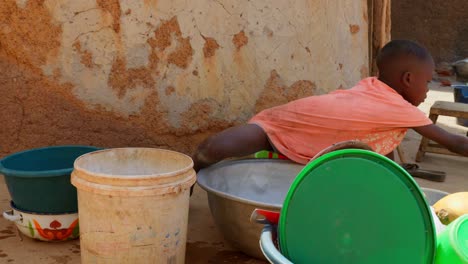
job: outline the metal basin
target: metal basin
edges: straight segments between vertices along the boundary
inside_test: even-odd
[[[259,245],[259,239],[263,226],[249,221],[250,215],[255,208],[280,211],[285,197],[290,186],[293,180],[304,166],[287,161],[277,160],[243,160],[239,161],[230,161],[222,162],[200,171],[197,176],[199,185],[207,191],[210,209],[218,228],[223,234],[226,240],[234,246],[249,255],[257,258],[264,259],[263,253],[261,251]]]
[[[426,200],[428,203],[428,204],[432,206],[433,205],[438,201],[449,194],[450,193],[446,192],[440,190],[428,188],[422,188],[420,189],[424,192]]]
[[[263,226],[249,221],[251,214],[255,208],[280,211],[285,197],[292,182],[304,166],[287,161],[279,160],[243,160],[239,161],[225,161],[200,171],[198,175],[198,184],[207,191],[210,209],[218,228],[228,242],[248,255],[261,259],[265,258],[259,246],[259,241]],[[431,205],[448,194],[448,193],[433,189],[421,188],[426,196],[426,200]]]

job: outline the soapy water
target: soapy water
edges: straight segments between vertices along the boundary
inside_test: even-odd
[[[223,162],[203,170],[198,173],[198,180],[200,184],[231,196],[256,202],[265,203],[279,206],[282,204],[292,182],[304,166],[286,161],[254,160],[256,161]]]
[[[242,161],[232,162],[225,161],[200,171],[197,178],[200,185],[210,188],[218,192],[237,198],[248,200],[254,202],[270,204],[274,206],[281,207],[292,182],[304,166],[287,161],[271,160],[246,160]],[[433,213],[433,218],[437,233],[443,231],[445,227]],[[429,204],[433,203],[433,195],[428,197]]]

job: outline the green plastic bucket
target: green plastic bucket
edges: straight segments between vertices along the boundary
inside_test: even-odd
[[[38,148],[20,152],[7,156],[0,160],[0,174],[4,174],[6,184],[14,205],[20,210],[38,213],[52,213],[57,214],[75,212],[78,210],[76,188],[70,183],[70,177],[75,159],[82,155],[99,149],[99,148],[88,146],[54,146],[52,147]]]
[[[468,263],[468,213],[456,219],[454,222],[450,223],[444,231],[438,235],[437,240],[437,250],[435,264],[464,264]]]

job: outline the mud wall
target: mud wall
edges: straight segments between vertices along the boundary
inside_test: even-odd
[[[447,0],[443,1],[429,0],[394,0],[392,3],[392,39],[410,39],[418,41],[427,47],[432,53],[434,58],[437,63],[446,62],[450,62],[468,57],[468,0]]]
[[[226,127],[245,122],[256,112],[268,107],[313,94],[322,94],[338,88],[351,86],[368,74],[368,52],[367,1],[297,0],[293,1],[153,0],[132,1],[128,0],[2,0],[0,7],[0,156],[23,149],[58,144],[81,144],[107,147],[130,146],[151,146],[167,148],[190,153],[203,138]]]

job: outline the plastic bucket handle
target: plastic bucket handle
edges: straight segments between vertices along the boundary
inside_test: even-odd
[[[281,254],[275,246],[273,242],[273,227],[270,225],[265,225],[265,226],[261,234],[259,244],[260,242],[260,247],[264,255],[270,263],[277,264],[294,264]]]
[[[22,216],[20,215],[15,215],[13,210],[8,210],[10,211],[4,211],[3,213],[3,217],[8,220],[14,222],[22,221]]]

